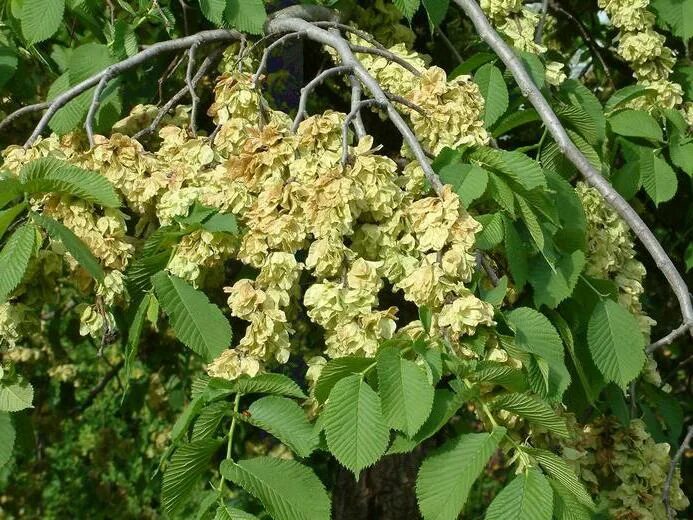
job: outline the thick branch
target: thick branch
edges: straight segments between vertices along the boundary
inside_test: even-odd
[[[581,173],[590,185],[596,188],[608,204],[612,206],[630,227],[648,251],[676,294],[685,323],[693,321],[693,307],[686,284],[669,257],[654,235],[637,213],[589,162],[579,149],[573,143],[549,104],[535,84],[517,56],[492,27],[478,4],[473,0],[454,0],[457,5],[461,7],[472,21],[481,38],[494,50],[512,74],[521,90],[535,108],[563,154]]]
[[[390,119],[402,135],[406,144],[410,147],[414,156],[421,166],[427,179],[438,194],[442,191],[443,185],[429,163],[425,152],[410,127],[396,109],[374,77],[367,71],[355,56],[349,44],[341,35],[329,32],[301,19],[279,17],[269,22],[266,26],[267,33],[281,33],[304,30],[309,38],[317,42],[334,48],[339,55],[342,65],[351,67],[354,75],[371,94],[374,100],[386,109]]]
[[[26,148],[32,145],[41,134],[57,111],[77,96],[100,83],[104,77],[111,78],[139,65],[161,54],[189,48],[195,44],[202,44],[240,39],[241,34],[233,30],[220,29],[216,30],[203,31],[194,35],[154,44],[133,56],[111,66],[74,86],[63,93],[50,102],[48,109],[44,114],[24,146]]]

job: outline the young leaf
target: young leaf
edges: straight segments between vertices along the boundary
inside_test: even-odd
[[[453,163],[442,168],[439,173],[442,182],[453,186],[454,190],[459,196],[461,201],[465,207],[469,207],[472,202],[482,196],[486,190],[488,182],[488,172],[482,168],[474,165],[457,163]]]
[[[274,520],[330,520],[330,500],[322,483],[310,469],[293,460],[278,459],[270,457],[258,457],[237,462],[225,460],[220,464],[220,471],[223,476],[241,487],[260,501],[265,509]]]
[[[503,409],[524,418],[530,422],[542,427],[546,429],[557,436],[566,438],[569,436],[565,419],[557,415],[555,411],[547,404],[531,396],[521,393],[499,395],[489,403],[490,409]]]
[[[233,387],[234,391],[244,394],[252,394],[256,393],[277,395],[301,399],[305,399],[306,395],[296,383],[291,379],[283,374],[271,373],[264,373],[251,377],[242,376],[233,382]]]
[[[625,110],[611,115],[608,120],[612,131],[616,134],[628,137],[632,137],[649,139],[660,142],[663,141],[663,135],[659,124],[649,113],[639,110]]]
[[[73,257],[78,263],[82,267],[96,280],[100,282],[103,281],[105,275],[102,266],[82,240],[78,237],[68,228],[61,223],[49,217],[38,214],[33,214],[32,217],[36,223],[40,225],[48,234],[54,240],[60,241],[65,248]]]
[[[352,356],[354,357],[347,357],[337,358],[329,361],[323,369],[315,386],[314,392],[314,396],[320,403],[324,403],[327,399],[336,383],[342,379],[351,375],[361,373],[375,363],[374,359]]]
[[[505,428],[498,427],[491,433],[465,434],[449,441],[423,461],[417,477],[416,492],[420,510],[425,520],[456,520],[466,502],[470,489],[485,467],[490,458],[496,450],[499,442],[506,432]]]
[[[380,398],[363,379],[361,375],[356,374],[346,377],[335,384],[330,393],[324,412],[324,428],[329,449],[341,464],[358,476],[361,470],[375,463],[386,451],[389,439],[389,433],[382,414]]]
[[[668,201],[673,198],[677,191],[678,187],[678,182],[676,174],[666,161],[655,154],[653,150],[646,154],[641,154],[640,159],[640,170],[643,187],[657,207],[660,203]]]
[[[119,198],[113,187],[105,177],[98,173],[80,168],[63,161],[47,156],[30,162],[22,168],[20,175],[25,191],[31,194],[52,192],[70,195],[109,208],[117,208],[120,204]]]
[[[210,362],[230,346],[232,338],[231,326],[218,307],[210,302],[205,294],[195,289],[182,279],[169,275],[165,272],[160,272],[152,278],[155,293],[162,308],[169,317],[172,327],[176,334],[177,338],[189,348],[201,356],[206,362]]]
[[[478,85],[485,100],[484,113],[484,121],[486,128],[491,127],[505,113],[508,108],[509,102],[508,90],[502,74],[498,68],[492,64],[488,63],[479,68],[474,75],[474,81]]]
[[[261,34],[267,16],[263,0],[227,0],[227,2],[223,17],[226,23],[230,26],[242,32],[253,34]]]
[[[0,412],[0,469],[7,463],[11,456],[13,451],[16,433],[9,413],[4,412]]]
[[[301,457],[308,457],[318,445],[318,439],[312,426],[308,421],[302,408],[294,401],[287,398],[275,396],[267,396],[253,402],[248,409],[250,415],[249,419],[250,423],[268,432],[279,440]]]
[[[34,390],[32,385],[25,381],[20,381],[14,383],[6,384],[0,383],[0,412],[16,412],[27,408],[31,408],[34,395]]]
[[[18,286],[21,282],[25,274],[36,247],[37,238],[36,229],[32,224],[25,224],[14,231],[0,252],[0,296],[0,303],[5,302],[11,294]]]
[[[530,469],[517,476],[498,494],[489,507],[485,515],[485,520],[551,520],[553,511],[553,491],[547,479],[536,469]]]
[[[645,362],[644,337],[634,316],[619,304],[611,300],[603,300],[597,304],[589,320],[587,332],[588,346],[595,364],[607,381],[615,383],[624,390],[633,379],[638,376]]]
[[[65,7],[65,0],[24,0],[23,3],[20,17],[22,32],[27,41],[30,45],[43,41],[51,37],[59,28],[61,24]]]
[[[428,381],[425,372],[412,361],[402,358],[400,350],[394,347],[386,347],[380,349],[377,356],[377,365],[379,388],[379,393],[381,397],[383,413],[389,426],[403,432],[410,438],[419,430],[429,416],[433,404],[434,390]]]
[[[195,485],[208,467],[211,458],[221,444],[221,439],[205,439],[184,444],[175,451],[164,473],[162,489],[162,505],[167,514],[171,516],[180,511],[187,499],[195,489]]]

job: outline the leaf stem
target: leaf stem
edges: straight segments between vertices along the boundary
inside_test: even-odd
[[[227,437],[227,443],[226,460],[232,460],[232,450],[234,435],[236,427],[238,410],[239,410],[240,401],[242,394],[238,392],[235,397],[234,404],[234,413],[232,417],[231,423]],[[223,487],[225,479],[222,473],[218,486],[219,498],[220,501],[222,499]]]

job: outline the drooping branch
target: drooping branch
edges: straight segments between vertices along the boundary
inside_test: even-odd
[[[350,67],[353,74],[370,93],[375,103],[387,111],[389,118],[401,134],[405,142],[410,148],[415,158],[421,166],[427,179],[431,184],[436,193],[442,193],[443,185],[429,163],[426,153],[411,129],[377,81],[365,68],[355,56],[350,44],[340,34],[320,28],[302,19],[279,16],[269,21],[265,27],[267,34],[304,31],[311,40],[333,48],[339,56],[342,66]]]
[[[665,482],[663,490],[663,499],[667,513],[668,520],[674,520],[675,514],[671,505],[670,496],[671,487],[676,468],[678,463],[686,449],[688,448],[693,437],[693,426],[690,426],[685,437],[671,461],[666,481]]]
[[[233,41],[241,38],[241,34],[233,30],[219,29],[215,30],[203,31],[191,36],[171,40],[154,44],[133,56],[111,66],[72,87],[51,101],[48,105],[45,113],[24,145],[25,149],[32,145],[41,134],[57,111],[74,98],[93,87],[97,86],[95,93],[100,93],[98,86],[101,82],[101,92],[104,88],[108,80],[153,58],[165,53],[181,50],[188,49],[195,44],[199,45],[211,43]],[[35,107],[46,105],[42,103],[23,108],[25,113],[42,109]]]
[[[678,300],[684,320],[689,329],[693,323],[693,306],[686,283],[657,239],[637,213],[594,167],[572,141],[548,102],[533,81],[517,55],[493,28],[475,0],[453,0],[464,11],[471,20],[480,36],[501,59],[513,76],[521,91],[537,111],[549,132],[556,142],[561,152],[580,172],[589,184],[597,189],[606,202],[622,217],[650,254],[672,288]]]

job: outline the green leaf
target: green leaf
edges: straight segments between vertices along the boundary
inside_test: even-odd
[[[267,396],[253,402],[248,410],[250,413],[249,422],[274,436],[301,457],[308,457],[317,447],[318,439],[313,426],[309,423],[303,410],[295,401],[284,397],[274,396]]]
[[[71,100],[58,110],[51,119],[49,123],[50,128],[59,135],[63,135],[68,133],[77,127],[84,120],[94,93],[90,91],[82,93]],[[68,73],[66,71],[54,81],[49,88],[47,94],[47,100],[50,101],[54,99],[71,87]]]
[[[561,483],[562,486],[573,495],[578,502],[589,508],[593,508],[594,504],[589,493],[573,470],[564,459],[547,450],[536,449],[532,449],[528,452],[535,458],[547,475]]]
[[[474,218],[482,225],[482,229],[476,236],[476,247],[483,251],[487,251],[494,248],[502,242],[504,237],[504,228],[503,217],[501,212],[491,214],[479,215]]]
[[[545,69],[539,57],[532,53],[521,51],[516,51],[520,58],[523,64],[536,86],[540,89],[545,85]]]
[[[634,85],[630,85],[615,91],[606,103],[604,109],[607,113],[617,109],[627,102],[647,94],[653,92],[653,89],[649,89],[643,85],[635,84]]]
[[[327,399],[336,383],[342,379],[351,375],[361,373],[375,363],[374,359],[353,356],[349,357],[336,358],[329,361],[322,370],[319,378],[315,385],[314,396],[320,403],[324,403]]]
[[[645,154],[641,154],[639,163],[643,186],[650,197],[657,206],[661,203],[671,200],[677,192],[678,186],[678,182],[676,174],[666,161],[655,154],[654,149],[649,153]]]
[[[425,520],[456,520],[465,504],[472,485],[482,472],[490,458],[497,449],[499,441],[505,434],[505,428],[498,427],[491,433],[465,434],[447,442],[432,455],[424,460],[417,475],[416,492],[420,510]]]
[[[493,409],[502,409],[522,417],[531,423],[535,424],[544,428],[557,436],[566,438],[569,436],[565,420],[561,417],[547,404],[531,396],[521,393],[515,393],[511,394],[503,394],[493,399],[488,405]]]
[[[239,232],[238,224],[235,216],[231,214],[216,214],[213,215],[202,223],[202,228],[210,232],[222,232],[234,234],[238,234]]]
[[[516,193],[515,197],[519,207],[521,217],[534,243],[539,251],[543,250],[545,244],[543,231],[537,216],[528,204],[527,200]]]
[[[519,152],[488,148],[481,148],[470,153],[470,159],[474,162],[480,163],[503,174],[508,179],[515,182],[527,190],[532,190],[536,188],[546,188],[547,184],[545,176],[539,164],[534,160]]]
[[[20,203],[0,212],[0,240],[2,238],[9,227],[15,220],[17,216],[21,214],[27,207],[26,203]]]
[[[382,410],[389,427],[403,432],[411,438],[419,430],[429,416],[433,405],[434,389],[428,381],[425,372],[412,361],[405,359],[401,356],[401,350],[394,347],[385,347],[378,350],[377,365],[379,392],[382,402]]]
[[[8,81],[12,79],[16,71],[18,63],[18,58],[16,50],[12,47],[0,44],[0,88],[2,88],[6,85]]]
[[[291,379],[283,374],[271,373],[262,373],[253,377],[243,376],[237,379],[233,383],[233,388],[235,392],[239,392],[243,394],[271,394],[302,399],[307,398],[305,394],[297,384]]]
[[[565,365],[563,344],[557,331],[548,319],[542,314],[530,308],[522,307],[509,312],[506,316],[510,327],[515,333],[515,343],[519,349],[540,357],[548,366],[548,390],[547,395],[551,401],[559,400],[570,383],[570,375]]]
[[[519,474],[498,494],[489,507],[485,515],[485,520],[551,520],[553,512],[553,491],[547,479],[536,469],[529,469],[524,473]]]
[[[512,276],[517,290],[521,290],[524,286],[528,279],[529,271],[528,254],[526,250],[526,244],[521,238],[513,222],[510,219],[503,217],[506,255]]]
[[[51,37],[60,28],[65,8],[65,0],[24,0],[20,17],[22,32],[27,41],[30,45],[43,41]]]
[[[213,23],[219,26],[221,25],[225,7],[226,7],[226,0],[199,0],[200,8],[204,16]]]
[[[606,119],[603,112],[602,104],[592,91],[584,86],[579,80],[567,79],[560,87],[560,96],[567,102],[580,107],[591,117],[595,124],[597,132],[597,140],[600,142],[604,140],[606,132]]]
[[[267,512],[275,520],[330,520],[330,500],[322,483],[310,469],[295,461],[265,457],[257,457],[235,463],[227,459],[221,463],[220,471],[223,476],[241,487],[260,501]]]
[[[557,520],[592,520],[596,517],[588,508],[582,505],[568,489],[555,479],[550,478],[549,483],[553,491],[554,515]]]
[[[9,460],[13,451],[16,433],[9,413],[4,412],[0,412],[0,470]]]
[[[451,80],[461,75],[466,75],[471,73],[483,64],[496,60],[497,56],[493,53],[487,52],[478,52],[473,54],[462,63],[452,70],[448,76],[448,79]]]
[[[668,28],[674,35],[682,39],[685,45],[693,36],[693,1],[689,0],[653,0],[649,3],[657,16],[657,21],[658,25]]]
[[[30,162],[22,168],[20,175],[25,191],[31,194],[36,193],[47,193],[52,192],[69,195],[109,208],[116,208],[120,206],[120,200],[114,188],[106,178],[98,173],[80,168],[52,157],[43,157]]]
[[[488,128],[495,124],[503,114],[507,111],[509,104],[509,98],[507,86],[500,70],[492,64],[488,63],[479,68],[474,75],[474,81],[478,85],[485,100],[484,115],[484,124]]]
[[[263,30],[263,26],[267,17],[263,0],[227,0],[226,7],[224,13],[224,20],[230,26],[242,32],[246,32],[252,34],[261,34]]]
[[[201,410],[198,417],[195,421],[192,434],[192,440],[194,441],[213,437],[222,419],[230,409],[228,402],[224,401],[219,401],[210,404]]]
[[[607,381],[614,382],[623,389],[627,388],[629,383],[638,376],[645,362],[645,341],[636,318],[622,306],[611,300],[602,300],[596,306],[589,320],[587,332],[588,346],[595,364]]]
[[[677,132],[671,135],[669,146],[669,153],[673,164],[682,169],[687,174],[693,178],[693,141],[689,139],[682,140],[682,138]]]
[[[161,272],[152,277],[154,289],[161,307],[169,317],[171,325],[178,339],[189,348],[201,356],[206,362],[210,362],[230,346],[232,338],[231,326],[218,307],[210,302],[204,293],[195,289],[182,279],[169,275],[165,272]]]
[[[22,195],[23,191],[21,184],[17,178],[11,177],[3,178],[0,174],[0,208],[4,207],[10,202]]]
[[[440,178],[443,183],[452,185],[454,191],[458,194],[463,205],[468,208],[472,202],[482,196],[486,190],[488,179],[488,172],[480,167],[473,165],[457,163],[453,163],[442,168],[439,173]]]
[[[380,398],[363,379],[361,375],[356,374],[344,378],[335,384],[330,393],[324,411],[324,428],[328,447],[340,463],[358,476],[361,470],[375,463],[385,452],[388,446],[389,434],[382,412]]]
[[[480,286],[480,291],[482,299],[496,307],[499,307],[502,303],[508,290],[508,277],[504,275],[498,281],[497,285],[489,289]]]
[[[162,505],[167,514],[171,516],[180,511],[188,498],[196,488],[196,484],[208,468],[211,457],[221,445],[221,439],[204,439],[181,445],[174,453],[164,473],[162,489]]]
[[[0,382],[0,412],[15,412],[29,408],[32,408],[32,403],[34,395],[34,390],[32,385],[25,381],[14,382],[6,385]]]
[[[7,301],[11,294],[20,284],[25,274],[36,248],[37,238],[36,228],[31,224],[25,224],[14,231],[0,252],[0,291],[0,303]]]
[[[397,7],[402,14],[410,21],[420,6],[420,0],[393,0],[393,2]]]
[[[449,0],[421,0],[427,13],[430,23],[435,27],[439,26],[440,24],[445,18],[447,14],[449,6]]]
[[[533,109],[523,110],[513,111],[505,115],[498,123],[493,130],[492,135],[496,138],[500,137],[519,127],[527,124],[541,122],[541,119],[537,111]]]
[[[100,282],[103,281],[105,275],[102,266],[82,240],[78,237],[68,228],[61,223],[49,217],[38,214],[33,214],[32,217],[34,221],[44,229],[53,240],[60,241],[65,248],[82,267],[95,279]]]
[[[238,509],[229,507],[223,504],[218,507],[215,515],[214,520],[259,520],[255,515],[250,514]],[[216,502],[216,492],[214,496]]]
[[[639,110],[623,110],[610,116],[608,120],[612,131],[616,134],[628,137],[644,138],[654,140],[659,142],[663,141],[663,134],[659,124],[649,113]]]
[[[124,371],[125,387],[123,393],[123,399],[128,391],[130,381],[132,377],[133,367],[136,359],[142,332],[148,309],[154,297],[152,294],[146,294],[142,299],[137,307],[128,329],[127,338],[124,355]]]
[[[555,308],[563,301],[571,295],[577,283],[579,276],[585,266],[585,256],[582,251],[578,250],[569,255],[562,256],[553,268],[544,258],[533,261],[530,269],[529,280],[534,290],[534,304],[538,308],[544,305],[550,308]]]

